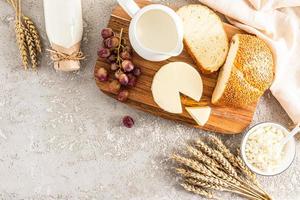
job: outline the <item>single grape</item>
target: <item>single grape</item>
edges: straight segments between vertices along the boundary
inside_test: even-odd
[[[113,37],[112,36],[111,41],[112,48],[115,48],[119,46],[120,41],[118,37]]]
[[[117,99],[122,102],[124,102],[128,99],[129,95],[129,91],[128,90],[124,90],[122,91],[118,94]]]
[[[131,87],[134,87],[136,84],[137,79],[134,75],[130,73],[131,74],[127,74],[129,80],[127,85]]]
[[[112,49],[111,52],[111,54],[118,55],[118,49]]]
[[[126,86],[128,84],[129,80],[127,75],[126,74],[122,74],[120,75],[118,81],[119,79],[120,84]]]
[[[104,43],[105,47],[110,48],[108,49],[112,49],[118,47],[119,43],[119,38],[115,37],[111,37],[106,39],[105,39]]]
[[[109,49],[110,49],[114,46],[112,46],[112,42],[111,38],[108,38],[104,40],[104,46]]]
[[[117,56],[116,56],[112,54],[112,56],[111,54],[108,58],[108,61],[111,63],[113,63],[117,61]]]
[[[104,46],[109,49],[113,48],[112,47],[112,43],[111,38],[108,38],[104,40]]]
[[[120,70],[119,70],[114,73],[116,74],[114,74],[116,79],[120,79],[118,78],[123,74],[125,74]]]
[[[126,39],[122,38],[121,43],[124,47],[125,45],[126,47],[127,43]]]
[[[131,58],[131,56],[129,52],[127,51],[123,51],[123,53],[122,51],[120,55],[122,59],[126,60],[130,60]]]
[[[111,38],[108,38],[104,40],[104,46],[107,48],[111,49],[112,47]]]
[[[134,68],[134,67],[133,63],[129,60],[124,60],[122,63],[122,67],[124,71],[129,72],[131,72]]]
[[[127,53],[132,54],[132,49],[130,48],[132,47],[126,46],[121,50],[124,52],[129,52]]]
[[[115,70],[119,69],[119,67],[117,63],[112,63],[110,69],[113,71],[117,71]]]
[[[120,92],[119,91],[121,87],[121,84],[116,80],[114,80],[110,82],[109,87],[110,91],[114,93]]]
[[[103,39],[109,38],[110,37],[114,35],[114,33],[112,29],[110,28],[104,28],[103,30],[102,28],[101,34]]]
[[[99,48],[98,55],[100,58],[108,58],[111,54],[109,49],[105,48],[101,48],[100,50]]]
[[[137,77],[139,77],[141,74],[141,69],[139,67],[135,67],[133,71],[133,74]]]
[[[129,116],[125,116],[122,121],[124,126],[128,128],[132,128],[134,126],[134,122],[133,118]]]
[[[96,73],[96,77],[100,80],[98,81],[105,82],[108,80],[108,73],[106,69],[104,68],[99,68]]]

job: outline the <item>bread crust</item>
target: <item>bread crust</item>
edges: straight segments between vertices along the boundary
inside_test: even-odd
[[[216,72],[214,71],[206,70],[204,66],[203,68],[203,66],[194,55],[194,54],[187,43],[185,39],[184,40],[184,45],[186,50],[191,57],[194,62],[199,69],[200,69],[201,73],[206,74],[210,74]],[[223,63],[224,63],[226,59],[225,57]]]
[[[203,74],[210,74],[215,72],[219,70],[219,68],[223,65],[226,60],[226,58],[229,48],[229,44],[228,37],[226,32],[222,21],[218,15],[216,13],[206,6],[195,4],[189,4],[191,5],[184,6],[180,8],[179,8],[177,12],[180,12],[180,10],[185,8],[192,7],[200,7],[206,9],[212,14],[215,16],[218,22],[222,27],[223,33],[225,37],[224,39],[226,40],[225,42],[226,44],[225,49],[225,53],[221,61],[218,65],[215,66],[214,70],[209,69],[209,67],[204,66],[201,62],[201,60],[197,59],[196,56],[197,53],[193,51],[189,44],[188,44],[186,36],[184,38],[184,45],[186,50],[200,70]]]
[[[222,95],[216,102],[211,102],[215,105],[224,105],[234,107],[243,107],[252,103],[258,100],[258,99],[263,93],[259,90],[252,86],[247,82],[243,80],[243,73],[236,68],[234,66],[231,72],[229,80]],[[238,84],[239,88],[237,89],[236,85],[237,86]]]
[[[246,34],[235,34],[234,39],[239,41],[238,49],[234,60],[229,79],[226,84],[225,88],[220,98],[212,102],[213,104],[218,105],[227,105],[235,107],[243,107],[249,105],[258,101],[258,100],[271,85],[273,81],[275,72],[274,65],[273,56],[271,51],[267,44],[262,40],[254,36]]]

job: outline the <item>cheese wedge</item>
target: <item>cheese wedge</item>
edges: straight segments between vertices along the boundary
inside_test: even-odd
[[[185,108],[187,111],[191,116],[197,123],[198,125],[203,126],[206,124],[209,119],[211,112],[211,107],[207,106],[208,107],[187,107]]]
[[[203,89],[203,85],[201,77],[199,73],[195,68],[190,65],[183,62],[174,62],[163,66],[155,75],[152,84],[152,89],[151,87],[153,97],[158,106],[164,110],[168,112],[177,114],[182,113],[182,107],[180,97],[180,93],[185,95],[196,101],[200,101],[202,95]]]

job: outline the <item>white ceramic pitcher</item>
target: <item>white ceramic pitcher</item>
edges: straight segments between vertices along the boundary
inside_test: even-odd
[[[173,10],[166,6],[158,4],[149,5],[144,7],[141,10],[139,7],[133,0],[117,0],[121,6],[128,14],[132,18],[129,29],[129,37],[131,44],[133,48],[136,52],[138,54],[142,57],[147,60],[154,61],[160,61],[165,60],[173,56],[178,56],[182,52],[183,48],[183,27],[182,22],[180,18]],[[175,45],[173,50],[167,51],[159,51],[148,48],[142,44],[138,36],[137,31],[137,25],[142,16],[146,13],[153,10],[160,11],[168,15],[173,22],[174,27],[177,33],[177,44]],[[149,39],[154,39],[153,37]],[[159,31],[161,30],[156,30]]]

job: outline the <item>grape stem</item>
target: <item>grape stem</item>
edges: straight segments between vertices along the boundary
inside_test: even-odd
[[[117,48],[117,62],[120,68],[121,64],[121,63],[123,60],[120,56],[120,50],[122,45],[121,44],[122,42],[123,28],[121,28],[119,36],[119,44]]]

